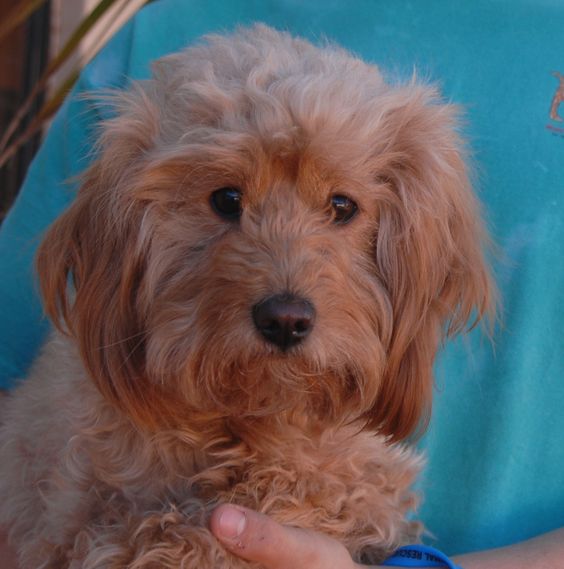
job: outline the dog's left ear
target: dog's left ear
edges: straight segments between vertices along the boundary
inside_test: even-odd
[[[116,109],[116,117],[104,122],[101,128],[98,158],[85,174],[78,196],[66,212],[49,228],[38,251],[37,266],[46,312],[59,329],[75,338],[87,371],[100,392],[106,399],[133,419],[138,425],[152,429],[170,419],[171,399],[159,386],[149,380],[145,371],[145,339],[147,327],[145,317],[150,301],[141,302],[140,290],[145,274],[152,236],[151,207],[133,197],[138,187],[136,180],[157,133],[158,123],[157,111],[142,90],[138,89],[129,93],[116,94],[111,100]]]
[[[378,139],[384,141],[374,154],[375,172],[386,196],[380,207],[376,245],[376,266],[390,299],[393,312],[393,324],[387,348],[387,365],[377,400],[368,417],[369,424],[394,440],[401,440],[425,428],[430,413],[433,382],[432,368],[436,353],[443,339],[473,326],[486,315],[493,317],[496,293],[484,255],[488,240],[481,221],[479,206],[469,182],[462,141],[457,133],[457,112],[453,106],[442,103],[433,89],[412,85],[396,91],[380,124]]]

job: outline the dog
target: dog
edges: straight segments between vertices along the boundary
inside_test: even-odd
[[[431,406],[433,360],[444,338],[465,330],[491,313],[495,291],[484,252],[488,240],[469,178],[457,109],[442,101],[435,88],[412,81],[402,85],[386,84],[377,68],[332,45],[317,46],[260,24],[225,36],[216,35],[154,64],[152,77],[110,97],[115,114],[101,125],[95,161],[85,174],[76,200],[46,233],[36,260],[45,308],[56,327],[26,381],[17,388],[3,409],[0,470],[0,521],[9,531],[24,568],[141,569],[240,569],[249,565],[224,549],[207,529],[211,510],[227,502],[262,511],[279,522],[325,533],[343,543],[356,561],[380,562],[395,548],[418,539],[422,526],[407,515],[418,503],[412,485],[422,461],[409,442],[424,430]]]

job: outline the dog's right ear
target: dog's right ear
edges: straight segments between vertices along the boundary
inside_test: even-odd
[[[156,127],[156,110],[150,106],[147,97],[134,92],[119,96],[118,116],[103,124],[98,159],[85,174],[83,184],[73,204],[48,230],[39,249],[36,263],[46,312],[61,331],[75,338],[87,371],[103,396],[141,425],[152,428],[168,416],[166,395],[147,379],[145,372],[145,333],[144,310],[138,300],[138,291],[142,282],[152,233],[147,218],[146,205],[132,198],[132,184],[143,154],[152,143]]]

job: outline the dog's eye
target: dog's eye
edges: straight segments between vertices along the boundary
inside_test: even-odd
[[[345,224],[349,222],[356,214],[358,210],[358,206],[354,201],[347,197],[342,195],[334,195],[331,199],[331,204],[333,211],[333,219],[334,223]]]
[[[213,192],[210,199],[211,204],[214,210],[223,218],[231,221],[239,219],[242,210],[241,201],[241,192],[237,188],[229,187],[224,187]]]

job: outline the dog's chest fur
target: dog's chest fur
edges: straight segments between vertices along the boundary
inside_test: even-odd
[[[418,469],[418,458],[409,450],[387,445],[381,437],[350,427],[305,432],[300,425],[246,425],[235,420],[219,420],[193,428],[149,435],[135,431],[130,422],[105,403],[86,378],[72,345],[61,337],[54,337],[36,364],[29,379],[5,405],[5,425],[1,433],[5,459],[0,467],[0,493],[8,498],[0,507],[0,522],[9,523],[18,542],[26,544],[31,567],[41,559],[79,557],[91,539],[99,539],[100,526],[115,534],[111,548],[125,548],[118,558],[142,559],[144,544],[160,544],[165,550],[175,550],[179,560],[190,553],[185,548],[200,547],[210,560],[225,557],[223,563],[235,567],[239,562],[222,550],[206,528],[210,511],[219,503],[231,502],[265,512],[280,522],[325,532],[343,541],[357,559],[367,554],[374,560],[417,534],[418,526],[405,521],[405,513],[415,505],[415,499],[409,488]],[[136,536],[126,540],[120,533]]]

